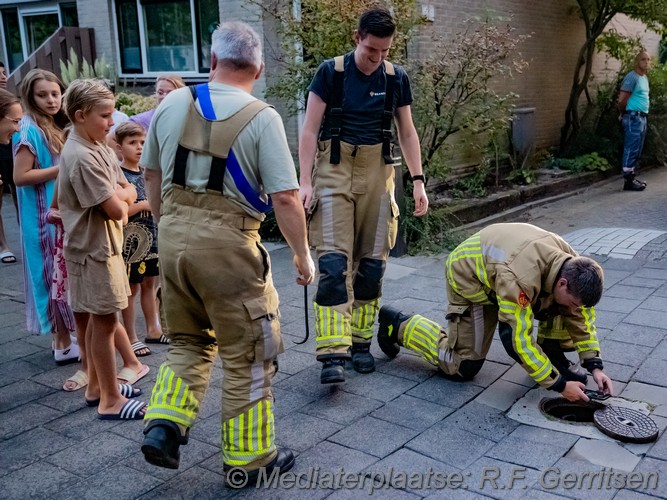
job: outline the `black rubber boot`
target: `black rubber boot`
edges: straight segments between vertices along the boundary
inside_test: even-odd
[[[245,487],[258,488],[257,480],[261,471],[265,471],[266,477],[271,477],[274,470],[278,469],[278,476],[288,471],[294,466],[295,458],[291,450],[284,449],[278,449],[276,458],[267,465],[254,470],[248,471],[243,470],[243,467],[223,464],[223,471],[225,478],[225,486],[234,489],[240,489]]]
[[[370,351],[370,343],[353,343],[351,349],[351,357],[354,370],[364,374],[373,372],[375,369],[375,361]]]
[[[345,382],[345,357],[332,356],[324,359],[319,359],[323,363],[321,375],[321,384],[341,383]]]
[[[398,310],[388,306],[384,306],[380,308],[378,318],[379,328],[377,338],[379,346],[385,355],[391,359],[395,358],[400,351],[400,346],[398,343],[398,332],[401,323],[410,318]]]
[[[180,430],[176,423],[167,420],[159,419],[154,419],[143,431],[145,436],[141,448],[147,462],[157,466],[172,469],[178,469],[180,460],[179,445],[187,443],[187,437],[183,438],[180,435]]]
[[[643,191],[646,187],[646,183],[641,181],[637,180],[635,174],[627,174],[623,176],[625,180],[623,190],[630,191]]]
[[[587,381],[587,372],[580,367],[573,369],[575,365],[569,360],[565,356],[560,346],[560,341],[552,339],[546,339],[539,342],[538,343],[553,365],[567,381],[577,381],[585,384]]]

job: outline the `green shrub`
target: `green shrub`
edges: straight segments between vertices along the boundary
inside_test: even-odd
[[[587,171],[606,171],[610,169],[610,165],[608,160],[597,153],[593,152],[570,159],[562,158],[555,160],[556,165],[557,167],[577,173]]]
[[[70,48],[69,58],[66,62],[61,60],[60,63],[61,78],[66,87],[73,81],[82,78],[97,78],[115,81],[116,76],[113,67],[107,63],[105,57],[97,58],[91,66],[84,58],[81,62],[73,48]]]
[[[116,108],[129,116],[132,116],[147,111],[156,107],[157,105],[157,99],[153,96],[143,96],[137,93],[121,92],[116,95]]]

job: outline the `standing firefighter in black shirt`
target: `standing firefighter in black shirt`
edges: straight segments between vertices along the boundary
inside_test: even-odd
[[[395,121],[399,143],[414,182],[415,216],[423,216],[429,207],[422,170],[419,140],[411,116],[412,95],[409,80],[404,69],[385,60],[393,40],[396,24],[390,13],[382,8],[364,12],[354,33],[356,50],[321,64],[310,86],[305,120],[299,146],[301,197],[305,207],[312,216],[309,234],[310,242],[317,249],[319,268],[319,283],[314,305],[317,337],[317,359],[323,363],[321,383],[344,383],[344,361],[351,356],[355,370],[362,373],[372,372],[376,366],[369,350],[388,253],[395,243],[399,212],[394,199],[394,171],[391,148],[391,121]]]

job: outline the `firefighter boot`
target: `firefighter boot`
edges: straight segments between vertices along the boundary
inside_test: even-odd
[[[321,384],[341,383],[345,382],[345,363],[346,357],[334,355],[323,355],[316,358],[323,363],[321,374]]]
[[[577,381],[585,384],[587,381],[587,375],[585,371],[579,367],[575,368],[573,363],[566,358],[560,345],[560,341],[555,339],[543,339],[538,343],[553,365],[563,376],[568,381]]]
[[[373,372],[375,369],[375,361],[370,351],[370,343],[353,343],[351,349],[351,357],[354,370],[360,373],[364,374]]]
[[[377,338],[379,346],[385,355],[391,359],[395,358],[400,351],[400,345],[398,342],[398,335],[400,324],[409,319],[409,316],[405,315],[396,309],[389,306],[384,306],[380,308],[378,318],[379,326]]]
[[[223,464],[223,473],[225,477],[225,486],[232,489],[239,489],[247,487],[258,487],[258,480],[260,473],[264,473],[267,478],[273,477],[274,470],[277,472],[276,478],[291,469],[296,461],[293,452],[282,448],[278,448],[276,457],[271,462],[260,468],[248,471],[244,471],[242,467]]]
[[[160,467],[174,469],[178,469],[180,457],[179,448],[180,444],[187,444],[187,438],[181,438],[178,425],[174,422],[162,419],[152,419],[143,431],[145,436],[141,448],[147,462]]]
[[[624,174],[624,181],[625,179],[623,190],[632,191],[643,191],[646,187],[646,183],[643,182],[636,179],[634,172],[630,174]]]

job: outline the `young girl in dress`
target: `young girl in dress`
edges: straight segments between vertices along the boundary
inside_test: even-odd
[[[20,131],[13,136],[14,178],[18,196],[25,285],[27,329],[31,332],[44,335],[52,333],[54,337],[54,355],[56,363],[65,364],[78,361],[79,355],[79,346],[71,340],[70,334],[75,328],[72,312],[66,303],[53,300],[51,290],[53,273],[55,236],[53,226],[47,223],[46,216],[53,197],[54,181],[59,173],[59,156],[64,144],[63,127],[69,122],[62,109],[62,94],[65,88],[55,74],[44,70],[36,69],[30,71],[22,81],[19,91],[25,113],[20,125]]]

